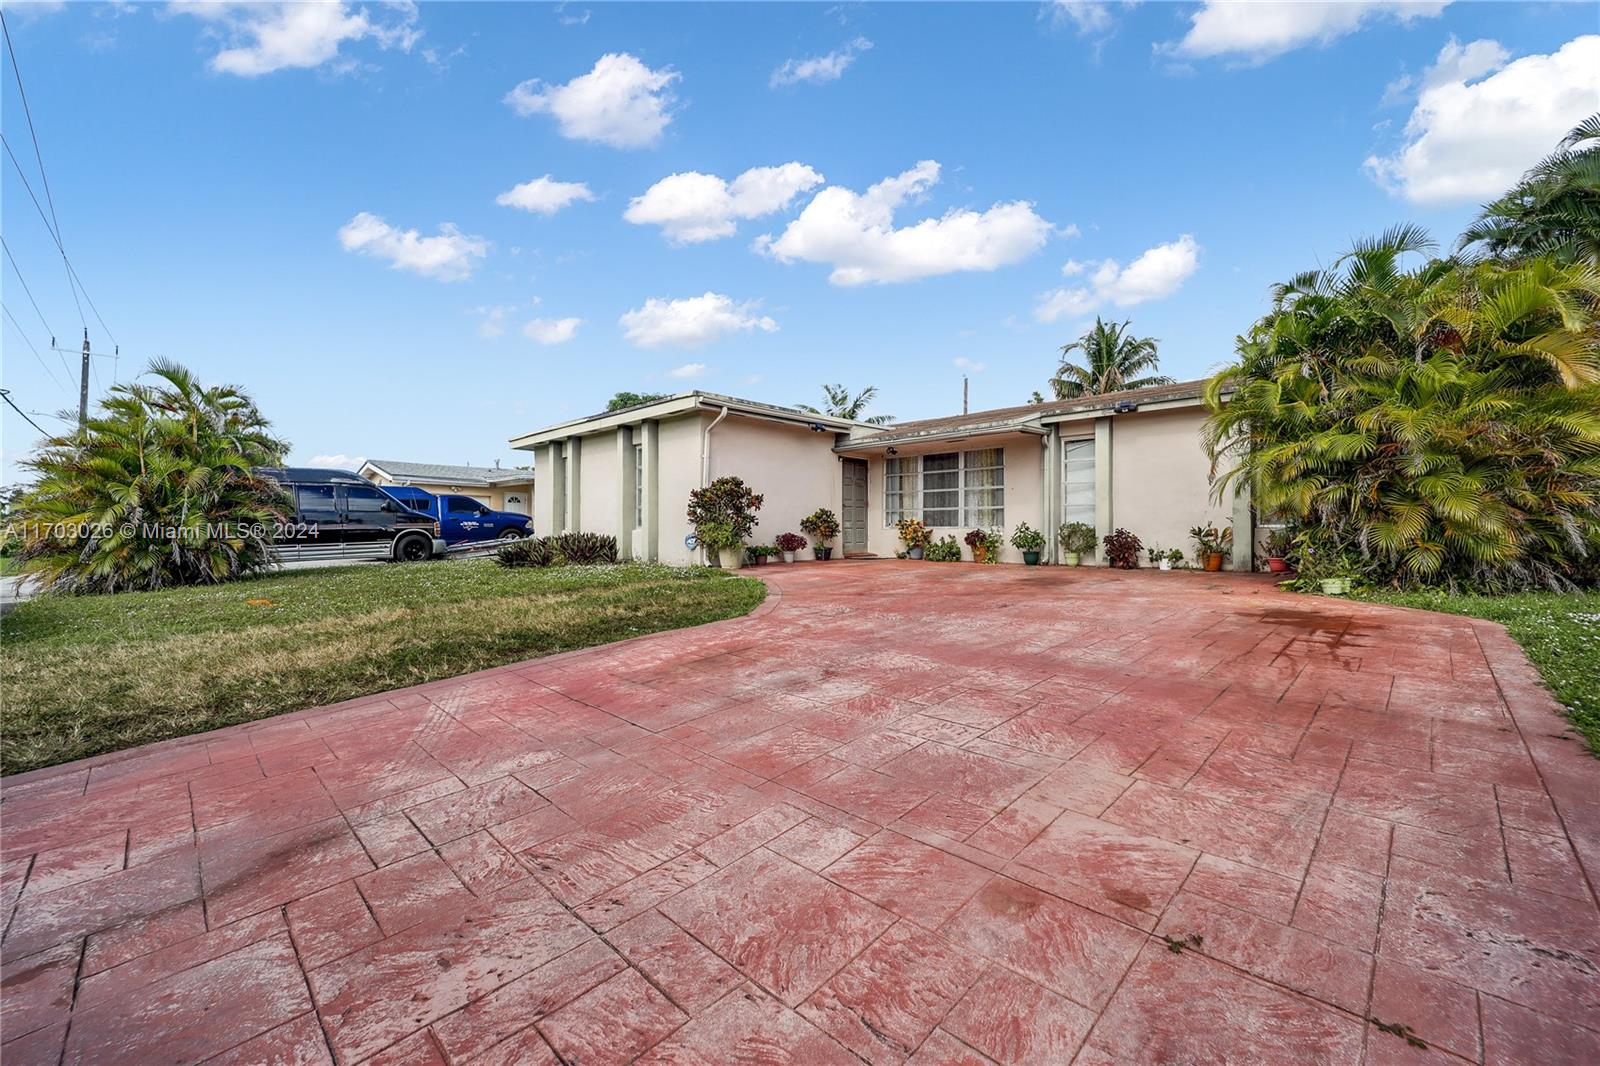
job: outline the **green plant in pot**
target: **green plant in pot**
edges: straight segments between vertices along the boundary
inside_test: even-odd
[[[751,489],[737,476],[723,476],[705,487],[691,492],[687,516],[695,531],[697,542],[709,552],[714,552],[721,567],[728,570],[738,569],[744,560],[743,542],[752,532],[756,521],[755,514],[763,505],[764,497]]]
[[[1045,544],[1045,536],[1025,522],[1021,522],[1013,532],[1010,539],[1012,546],[1023,553],[1025,565],[1038,565]]]
[[[1063,564],[1069,566],[1079,566],[1083,554],[1094,551],[1096,544],[1096,534],[1093,526],[1083,522],[1071,522],[1061,526],[1058,532],[1058,542],[1062,555]]]
[[[1232,544],[1233,531],[1230,525],[1221,531],[1213,524],[1208,523],[1194,527],[1189,531],[1196,548],[1197,557],[1205,571],[1221,571],[1225,553]]]
[[[792,563],[796,561],[796,553],[807,545],[806,538],[797,534],[786,532],[777,536],[775,544],[776,548],[781,553],[784,563]]]
[[[1139,538],[1128,530],[1119,527],[1102,539],[1108,565],[1114,568],[1129,569],[1138,569],[1139,554],[1143,546]]]
[[[1294,535],[1292,530],[1286,527],[1272,530],[1268,533],[1265,544],[1268,568],[1272,573],[1285,573],[1290,570],[1289,555],[1293,547]]]
[[[829,542],[839,535],[841,528],[838,518],[830,509],[820,508],[800,521],[800,529],[811,538],[815,557],[819,562],[830,559],[832,549]]]
[[[954,535],[949,535],[938,541],[930,543],[925,549],[924,558],[929,561],[940,562],[959,562],[962,558],[961,548]]]
[[[925,550],[932,540],[932,531],[918,518],[902,518],[896,524],[898,535],[906,550],[906,556],[911,559],[922,559]]]

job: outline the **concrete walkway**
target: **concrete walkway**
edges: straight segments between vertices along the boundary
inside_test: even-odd
[[[1282,594],[1256,578],[882,562],[764,568],[774,595],[753,617],[534,662],[5,780],[3,1058],[8,1065],[65,1062],[704,1063],[1326,1063],[1600,1063],[1600,764],[1571,738],[1520,652],[1497,627],[1471,620]]]

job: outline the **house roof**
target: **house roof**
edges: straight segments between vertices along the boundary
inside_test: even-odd
[[[900,422],[887,426],[882,434],[852,440],[841,446],[841,450],[866,447],[874,448],[896,443],[949,436],[1007,432],[1042,432],[1045,424],[1088,413],[1112,410],[1121,404],[1150,405],[1182,405],[1199,402],[1206,383],[1204,379],[1165,385],[979,411],[966,414]]]
[[[716,411],[726,407],[734,414],[803,426],[818,426],[838,432],[878,429],[872,425],[796,409],[696,390],[676,394],[613,411],[605,411],[560,423],[511,438],[513,448],[525,449],[554,440],[595,433],[620,426],[635,424],[643,420],[685,414],[699,410]]]
[[[382,459],[369,459],[363,465],[363,470],[370,467],[397,481],[411,481],[460,485],[477,485],[488,486],[506,483],[519,483],[531,481],[534,475],[531,470],[506,469],[495,467],[407,462]]]

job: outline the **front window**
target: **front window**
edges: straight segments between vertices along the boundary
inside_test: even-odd
[[[1063,440],[1063,523],[1082,522],[1093,527],[1097,525],[1096,502],[1094,439]]]
[[[965,527],[999,528],[1004,526],[1004,451],[1000,447],[963,452],[937,453],[917,457],[889,458],[885,466],[885,526],[892,527],[903,517],[918,517],[930,527],[950,528]]]

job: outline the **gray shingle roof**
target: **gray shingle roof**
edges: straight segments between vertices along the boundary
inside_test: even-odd
[[[376,468],[394,479],[466,485],[490,485],[511,482],[531,481],[534,475],[532,471],[492,467],[408,462],[379,459],[367,459],[366,464]]]

